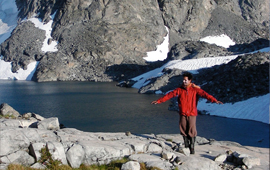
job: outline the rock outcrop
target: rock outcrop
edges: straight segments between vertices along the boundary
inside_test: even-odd
[[[269,7],[266,0],[256,0],[242,1],[228,0],[224,1],[216,0],[204,0],[200,1],[192,0],[144,0],[128,1],[124,0],[120,1],[104,1],[70,0],[65,1],[57,0],[15,0],[19,11],[17,28],[13,31],[11,35],[0,47],[0,52],[5,61],[12,62],[12,71],[15,72],[21,68],[26,69],[28,63],[35,60],[40,62],[32,79],[39,82],[44,81],[118,81],[130,79],[129,73],[133,70],[132,75],[136,76],[140,74],[149,66],[151,69],[159,65],[151,65],[142,58],[147,56],[146,52],[156,50],[156,46],[162,43],[164,38],[168,34],[165,25],[169,30],[169,47],[174,58],[183,58],[175,53],[175,46],[182,46],[191,41],[196,41],[205,36],[226,34],[234,40],[239,45],[252,42],[259,39],[264,39],[269,40],[269,32],[268,28],[269,18]],[[53,40],[58,41],[57,52],[45,52],[41,51],[41,47],[45,39],[45,35],[44,31],[37,28],[29,21],[28,22],[22,21],[26,18],[30,18],[35,16],[47,24],[53,18],[51,37],[46,43],[48,44]],[[224,50],[218,48],[219,52]],[[189,53],[188,48],[185,52]]]
[[[269,166],[269,149],[243,146],[234,142],[209,140],[202,137],[197,137],[196,147],[196,153],[193,155],[189,155],[188,152],[184,152],[183,139],[179,134],[133,134],[129,132],[109,133],[99,133],[85,132],[72,128],[67,128],[59,129],[59,127],[45,129],[38,126],[35,128],[28,126],[21,126],[22,121],[27,122],[29,126],[33,122],[37,124],[49,122],[51,118],[40,120],[34,118],[39,116],[24,118],[21,115],[14,119],[0,118],[0,128],[0,169],[4,169],[10,164],[21,164],[27,166],[44,169],[45,167],[37,161],[41,158],[41,149],[46,148],[51,154],[53,159],[57,160],[74,168],[78,168],[82,163],[86,165],[97,164],[105,164],[117,159],[127,157],[130,161],[122,165],[122,169],[140,169],[140,163],[143,162],[148,167],[155,167],[166,170],[177,168],[190,170],[193,169],[210,170],[242,168],[249,169],[255,168],[260,169],[267,169]]]

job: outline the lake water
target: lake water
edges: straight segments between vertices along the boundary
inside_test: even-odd
[[[158,105],[150,105],[152,101],[158,99],[161,95],[155,95],[137,94],[138,89],[130,88],[123,88],[117,87],[115,82],[111,83],[77,82],[51,82],[39,83],[28,81],[16,81],[0,80],[0,103],[7,103],[22,114],[28,112],[36,113],[44,117],[58,117],[60,122],[67,127],[75,128],[80,130],[92,132],[123,132],[128,131],[139,134],[147,133],[162,134],[179,134],[179,130],[178,126],[179,116],[177,112],[168,110],[169,101]],[[198,135],[209,139],[234,141],[244,145],[263,147],[269,147],[269,125],[255,121],[234,119],[205,115],[199,115],[197,119],[197,125]]]

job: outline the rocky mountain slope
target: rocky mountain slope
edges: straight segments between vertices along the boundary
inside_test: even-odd
[[[123,0],[119,1],[113,0],[97,1],[85,0],[15,0],[19,11],[18,21],[18,25],[7,40],[1,44],[0,51],[5,61],[12,62],[12,71],[15,72],[20,68],[26,69],[28,63],[35,60],[40,62],[33,79],[38,82],[45,81],[103,81],[126,80],[158,66],[163,63],[148,63],[142,58],[146,56],[146,52],[155,50],[157,45],[161,44],[167,33],[165,26],[169,28],[169,47],[173,56],[171,59],[177,59],[183,55],[181,52],[175,53],[175,48],[180,44],[189,44],[190,41],[197,42],[201,38],[207,36],[225,34],[235,41],[238,45],[249,44],[259,39],[267,41],[260,46],[269,46],[269,32],[268,28],[269,22],[269,6],[267,0],[247,0],[243,1],[233,0],[204,0],[200,1],[192,0],[141,0],[131,1]],[[52,15],[54,14],[51,35],[53,39],[49,39],[48,44],[54,40],[58,41],[57,52],[42,52],[41,47],[45,38],[44,36],[45,32],[35,27],[31,21],[20,22],[26,18],[37,17],[46,23],[50,21]],[[236,53],[244,49],[235,48],[229,53]],[[212,56],[210,49],[206,56]],[[202,54],[198,51],[197,56]],[[224,49],[218,51],[223,53]]]

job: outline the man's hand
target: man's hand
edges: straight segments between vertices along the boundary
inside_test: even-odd
[[[153,102],[150,103],[152,104],[158,104],[158,102],[157,101],[153,101]]]
[[[216,101],[217,104],[224,104],[220,101]]]

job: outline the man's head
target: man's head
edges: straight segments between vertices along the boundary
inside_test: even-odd
[[[183,74],[183,82],[184,86],[188,86],[191,82],[193,77],[191,73],[187,72]]]

